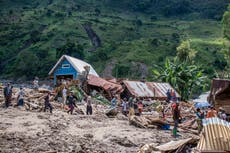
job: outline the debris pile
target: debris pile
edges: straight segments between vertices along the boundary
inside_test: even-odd
[[[230,150],[230,127],[229,123],[216,118],[204,120],[204,128],[200,140],[197,129],[198,127],[195,117],[195,108],[193,104],[188,102],[180,102],[180,108],[182,119],[178,127],[180,138],[175,140],[171,135],[172,126],[174,126],[172,118],[172,103],[149,99],[145,101],[143,100],[144,107],[143,111],[138,116],[129,114],[128,117],[122,114],[119,107],[113,108],[109,107],[111,95],[115,89],[117,94],[121,91],[119,86],[108,81],[103,85],[91,81],[91,86],[98,85],[104,91],[102,92],[97,91],[96,94],[90,92],[86,93],[77,85],[69,85],[68,90],[72,92],[79,102],[72,118],[64,115],[62,107],[57,98],[62,90],[63,86],[56,89],[55,92],[44,88],[39,88],[36,90],[24,88],[25,94],[24,100],[25,104],[25,109],[31,111],[40,112],[44,107],[44,97],[49,91],[51,94],[51,98],[50,102],[54,108],[59,114],[54,114],[53,116],[39,115],[38,114],[37,119],[49,121],[45,123],[49,126],[47,131],[44,130],[36,133],[36,137],[31,137],[15,133],[9,133],[9,136],[1,133],[2,131],[6,130],[9,123],[3,126],[0,122],[0,139],[7,139],[11,140],[10,136],[17,141],[17,145],[24,145],[19,142],[24,138],[24,142],[29,143],[30,140],[35,143],[39,143],[45,140],[50,145],[44,144],[36,148],[30,147],[29,151],[54,152],[79,152],[95,152],[92,147],[98,148],[97,151],[106,151],[110,148],[117,148],[114,146],[120,146],[124,147],[120,151],[129,148],[130,153],[134,151],[133,149],[141,148],[139,153],[154,152],[191,152],[192,148],[195,148],[198,141],[197,150],[213,150],[220,151],[221,149],[226,150]],[[93,115],[88,118],[83,111],[86,107],[84,102],[88,94],[92,95]],[[19,89],[13,88],[12,105],[14,106]],[[4,99],[3,94],[0,94],[0,105],[4,105]],[[140,140],[136,141],[136,135],[144,133]],[[10,148],[12,144],[6,145],[7,141],[3,141],[0,145],[5,145]],[[130,136],[128,132],[138,130],[138,134],[134,133]],[[25,126],[31,126],[31,122],[27,122],[22,124]],[[70,145],[65,144],[65,139],[68,139]],[[3,86],[0,85],[0,92],[3,93]],[[112,126],[114,131],[110,131],[110,127],[106,128],[106,126]],[[101,127],[102,133],[98,134],[96,133]],[[10,150],[16,152],[24,151],[26,150],[17,150]],[[78,132],[76,136],[72,136],[73,132]],[[61,148],[57,151],[57,146],[65,146]],[[99,148],[100,145],[104,146],[104,149]],[[110,84],[113,88],[106,86]],[[90,130],[85,133],[84,132],[88,129]],[[95,86],[92,91],[96,90]],[[124,131],[123,135],[119,134]],[[68,130],[68,134],[64,133]],[[113,150],[110,152],[114,152],[117,150]],[[104,134],[103,137],[99,134]],[[58,139],[58,141],[51,141]],[[153,134],[153,130],[156,134]],[[137,101],[134,102],[136,105]],[[149,142],[154,142],[150,144]]]
[[[28,110],[38,111],[42,111],[42,109],[44,106],[44,97],[46,93],[50,92],[52,91],[44,88],[38,88],[38,90],[34,90],[29,88],[24,88],[25,95],[24,96],[25,109]],[[18,95],[19,89],[17,88],[13,88],[12,92],[11,105],[14,106],[17,104],[17,100],[16,100]],[[54,101],[55,94],[51,94],[51,102],[54,108],[60,108],[60,104],[56,103],[55,99]],[[1,85],[0,90],[0,92],[3,94],[0,94],[0,105],[3,106],[4,104],[3,88]]]
[[[138,116],[132,115],[131,117],[130,115],[129,121],[130,125],[132,125],[142,128],[154,128],[161,127],[165,125],[169,125],[167,123],[163,121],[159,118],[157,118],[150,116]]]

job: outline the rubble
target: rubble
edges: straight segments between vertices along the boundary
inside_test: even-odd
[[[105,114],[109,117],[114,117],[118,114],[118,110],[116,108],[112,108],[112,109],[107,110]]]
[[[185,139],[183,139],[176,141],[171,141],[165,144],[155,147],[155,149],[156,149],[162,152],[171,151],[176,150],[176,152],[187,152],[186,150],[182,150],[184,149],[186,144],[191,143],[197,142],[197,139],[189,138]]]
[[[152,128],[161,127],[165,125],[167,125],[169,124],[163,121],[159,118],[157,118],[150,116],[138,116],[132,115],[134,116],[130,116],[129,121],[130,125],[132,125],[142,128]]]
[[[155,149],[157,145],[158,144],[152,143],[150,144],[146,144],[142,147],[141,148],[138,152],[139,153],[150,153],[154,151],[154,153],[158,153],[156,149]]]
[[[117,152],[137,152],[141,153],[154,152],[171,152],[175,151],[179,152],[190,151],[196,144],[199,138],[197,130],[197,124],[195,118],[195,109],[192,103],[186,102],[180,102],[181,114],[183,118],[182,123],[180,123],[178,129],[180,137],[176,139],[173,138],[171,132],[173,124],[171,108],[171,104],[164,101],[153,100],[145,101],[145,106],[141,116],[126,116],[122,114],[119,108],[109,108],[110,103],[103,93],[99,93],[92,95],[93,115],[87,116],[85,113],[86,105],[84,101],[87,94],[78,86],[74,85],[70,85],[69,90],[73,92],[78,99],[77,106],[74,110],[73,115],[69,115],[61,108],[61,104],[57,102],[56,94],[46,88],[40,88],[36,91],[28,88],[24,88],[26,94],[25,99],[25,107],[20,108],[11,107],[7,109],[0,108],[0,147],[2,152],[44,152],[48,153],[55,152],[76,152],[89,153],[106,152],[110,153]],[[44,105],[44,101],[43,97],[47,92],[51,92],[51,103],[54,108],[53,114],[42,112]],[[201,136],[197,149],[202,149],[206,140],[207,133]],[[13,107],[16,103],[16,98],[18,89],[14,87],[12,101]],[[158,110],[159,106],[164,106],[165,117],[163,117],[162,112]],[[229,142],[229,138],[218,137],[214,136],[219,140],[223,139],[224,143]],[[4,105],[4,99],[3,94],[0,94],[0,105]],[[3,93],[3,86],[0,85],[0,92]],[[61,91],[62,87],[59,87],[56,91]],[[219,126],[215,129],[221,129]],[[207,129],[203,131],[207,132]]]

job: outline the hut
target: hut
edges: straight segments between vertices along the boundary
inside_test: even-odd
[[[52,76],[54,80],[54,84],[57,85],[63,79],[78,80],[82,78],[82,76],[86,76],[85,77],[89,74],[91,74],[97,76],[98,76],[97,72],[95,71],[91,65],[81,60],[70,56],[64,55],[57,61],[57,62],[51,70],[50,69],[49,76]]]
[[[230,114],[230,80],[224,79],[213,79],[212,81],[210,94],[208,98],[208,100],[218,111],[219,107],[221,107],[225,110],[227,114]]]

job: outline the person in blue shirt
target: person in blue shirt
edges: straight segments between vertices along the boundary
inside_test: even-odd
[[[198,127],[198,132],[200,133],[201,132],[203,127],[202,123],[202,119],[204,119],[204,113],[199,109],[201,108],[197,108],[196,117],[196,119]]]
[[[111,104],[110,108],[115,108],[117,104],[117,98],[116,94],[112,100],[111,99]]]

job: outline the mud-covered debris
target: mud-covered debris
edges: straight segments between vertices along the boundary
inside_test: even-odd
[[[107,116],[110,117],[114,117],[118,114],[118,110],[115,108],[108,110],[106,113]]]
[[[128,117],[122,114],[123,113],[118,113],[116,117],[118,120],[123,120],[128,121]]]
[[[116,137],[114,138],[109,139],[113,142],[115,142],[120,145],[123,146],[127,147],[131,147],[138,146],[126,137],[120,138],[121,137]]]

